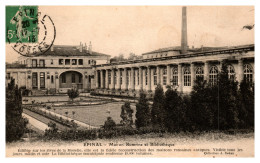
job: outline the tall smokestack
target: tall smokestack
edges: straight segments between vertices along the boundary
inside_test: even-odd
[[[187,45],[188,47],[187,42],[187,20],[186,11],[186,7],[182,7],[182,30],[181,45],[181,53],[183,54],[187,53]]]

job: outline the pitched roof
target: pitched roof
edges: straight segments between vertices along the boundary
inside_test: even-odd
[[[51,51],[51,48],[46,52],[42,54],[38,54],[40,55],[38,56],[43,55],[47,56],[45,55],[58,56],[105,56],[110,57],[110,55],[97,52],[94,51],[93,50],[91,55],[88,50],[84,49],[84,46],[82,52],[80,52],[79,47],[80,46],[63,45],[53,45],[53,51]]]

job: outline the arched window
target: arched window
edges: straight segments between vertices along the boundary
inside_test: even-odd
[[[166,85],[167,83],[167,68],[163,68],[163,85]]]
[[[154,81],[153,79],[154,82],[154,85],[157,85],[157,69],[154,69],[153,74]]]
[[[114,84],[117,84],[117,71],[114,71]]]
[[[199,67],[196,69],[195,76],[197,81],[199,79],[197,78],[202,78],[203,81],[204,79],[204,72],[203,67]]]
[[[209,82],[212,86],[217,84],[218,76],[218,68],[216,66],[212,66],[209,73]]]
[[[185,68],[184,71],[184,86],[191,86],[191,75],[190,68]]]
[[[129,85],[129,72],[130,71],[126,70],[126,85]]]
[[[173,68],[172,71],[173,79],[172,77],[172,82],[173,86],[177,86],[178,84],[178,69],[177,68]]]
[[[228,77],[229,79],[234,81],[235,79],[235,74],[234,67],[232,65],[228,65],[227,68],[228,73]]]
[[[246,64],[244,66],[244,80],[248,82],[252,82],[253,80],[253,70],[251,66],[252,65]]]
[[[109,69],[108,74],[108,84],[111,84],[111,71]]]
[[[119,68],[120,74],[120,84],[119,82],[120,86],[122,83],[123,75],[121,70]]]

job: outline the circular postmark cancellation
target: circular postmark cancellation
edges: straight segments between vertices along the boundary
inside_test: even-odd
[[[38,12],[38,6],[6,6],[6,42],[10,44],[15,51],[20,54],[28,57],[37,55],[42,54],[48,51],[51,47],[55,39],[56,35],[56,30],[53,22],[50,16],[42,14],[41,12]]]

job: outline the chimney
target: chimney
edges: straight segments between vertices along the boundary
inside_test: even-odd
[[[90,40],[89,49],[89,54],[92,54],[92,47],[91,42]]]
[[[54,51],[54,43],[51,47],[51,51]]]
[[[182,7],[182,29],[181,44],[181,53],[183,54],[187,53],[187,20],[186,11],[186,7]]]
[[[87,47],[86,42],[85,45],[84,49],[87,51],[88,50]]]
[[[81,53],[83,49],[83,45],[80,41],[80,45],[79,50]]]

